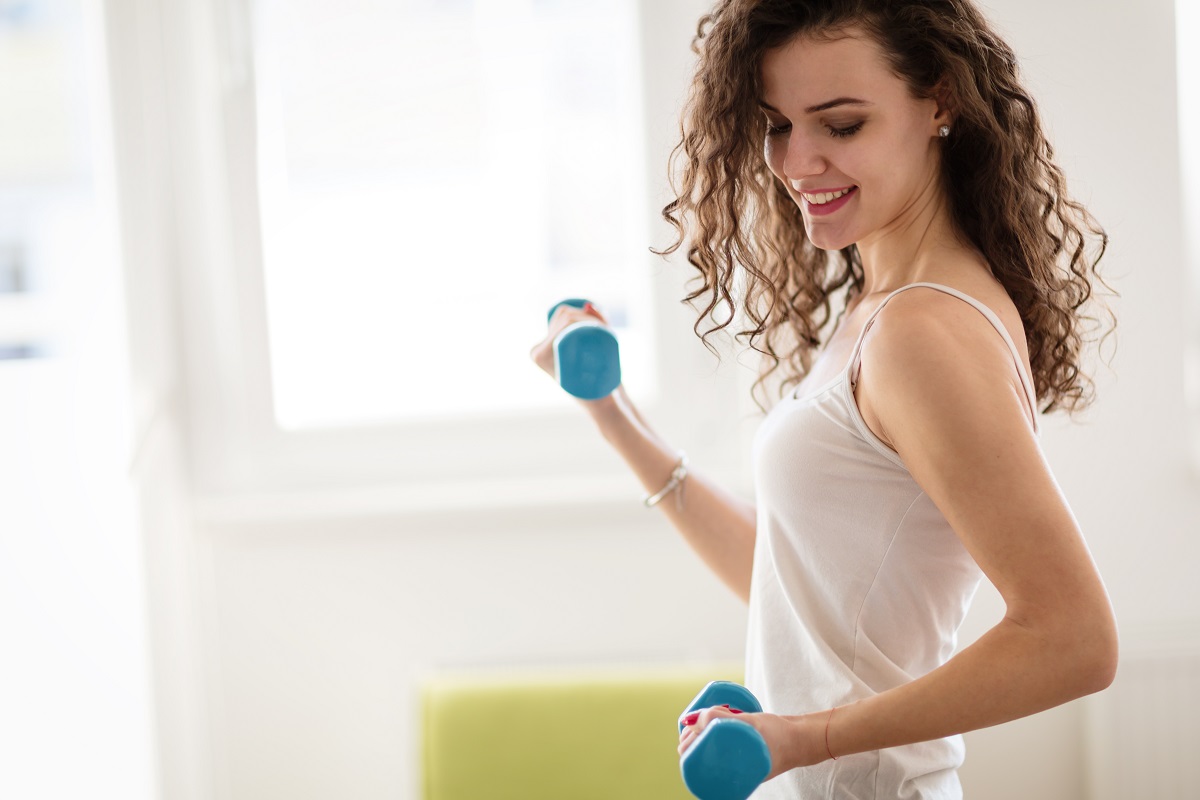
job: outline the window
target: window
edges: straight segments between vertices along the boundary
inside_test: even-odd
[[[88,100],[81,76],[81,24],[74,3],[0,3],[0,91],[0,362],[46,357],[62,342],[64,288],[78,278],[78,263],[90,251],[86,238],[95,233],[95,202],[91,195]]]
[[[672,235],[658,214],[667,197],[666,163],[677,132],[699,2],[692,15],[641,0],[595,4],[539,0],[322,4],[256,0],[217,3],[164,3],[174,188],[190,440],[202,513],[260,513],[264,502],[291,513],[363,505],[347,497],[364,491],[385,507],[439,508],[637,496],[636,482],[576,407],[528,360],[528,350],[545,332],[545,312],[558,298],[588,296],[610,314],[621,340],[624,381],[644,413],[698,462],[743,475],[735,361],[721,371],[691,332],[692,314],[678,305],[690,270],[648,252]]]
[[[384,3],[366,0],[338,3],[261,0],[255,6],[254,30],[258,181],[274,407],[278,422],[288,429],[562,406],[567,401],[529,368],[526,355],[551,300],[583,291],[608,312],[627,344],[624,368],[647,395],[651,378],[646,270],[637,270],[646,247],[636,17],[633,0],[592,3],[516,0]]]

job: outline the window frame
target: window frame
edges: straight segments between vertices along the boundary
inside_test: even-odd
[[[264,515],[319,514],[425,512],[465,508],[555,505],[575,502],[636,503],[640,486],[578,408],[321,430],[283,430],[275,423],[271,393],[265,287],[257,217],[253,61],[250,45],[251,0],[228,0],[218,4],[184,0],[162,5],[167,84],[175,88],[164,101],[169,119],[181,336],[191,473],[201,515],[228,520]],[[754,375],[726,353],[719,364],[693,334],[694,312],[679,303],[692,272],[680,256],[664,261],[647,251],[661,398],[640,408],[659,432],[735,490],[749,487],[747,416],[754,416],[748,390]],[[666,157],[673,145],[689,69],[692,24],[706,8],[695,0],[637,1],[642,62],[648,228],[658,246],[672,233],[657,213],[668,196]],[[662,47],[663,27],[670,27],[673,50]]]
[[[1200,38],[1200,10],[1192,0],[1175,0],[1177,98],[1179,127],[1179,151],[1181,187],[1182,249],[1184,260],[1185,307],[1189,313],[1184,313],[1184,379],[1185,401],[1188,412],[1189,452],[1193,473],[1200,479],[1200,95],[1200,54],[1195,51],[1194,42]]]

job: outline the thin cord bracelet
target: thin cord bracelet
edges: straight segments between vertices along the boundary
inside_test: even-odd
[[[677,488],[679,489],[677,496],[677,508],[682,511],[683,497],[683,491],[682,484],[688,473],[687,464],[687,457],[685,451],[679,451],[679,458],[666,485],[656,493],[644,497],[644,505],[648,508],[654,507],[668,494]]]
[[[829,742],[829,727],[833,714],[836,709],[836,707],[830,709],[825,728],[825,741],[828,755],[834,760],[838,760],[838,757],[833,755]]]

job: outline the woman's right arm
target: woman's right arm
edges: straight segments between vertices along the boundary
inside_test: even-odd
[[[755,535],[756,513],[753,505],[729,493],[689,467],[687,476],[681,484],[657,504],[691,547],[722,582],[744,600],[749,599]],[[652,430],[629,399],[621,385],[612,394],[599,400],[580,401],[602,435],[630,467],[648,494],[656,493],[668,483],[678,461],[678,453]],[[558,332],[571,323],[588,316],[585,311],[563,307],[553,317],[547,338],[533,348],[531,355],[541,368],[553,376],[553,341]],[[604,321],[598,312],[592,315]]]

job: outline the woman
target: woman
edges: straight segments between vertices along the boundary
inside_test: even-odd
[[[1011,52],[968,0],[727,0],[702,20],[696,42],[699,63],[677,156],[684,162],[677,199],[663,211],[685,241],[702,283],[687,299],[706,299],[697,330],[704,337],[729,324],[735,307],[750,324],[741,334],[768,359],[758,390],[773,380],[784,392],[758,430],[754,450],[756,501],[751,507],[697,475],[647,425],[622,391],[584,406],[654,497],[676,496],[660,506],[714,572],[750,605],[746,683],[771,713],[738,716],[761,731],[772,755],[772,774],[755,798],[961,798],[962,733],[1045,710],[1110,685],[1116,669],[1117,639],[1110,603],[1075,520],[1046,464],[1037,439],[1039,412],[1082,408],[1090,399],[1090,381],[1080,372],[1085,316],[1106,238],[1082,206],[1070,201]],[[982,575],[991,580],[1007,603],[1004,619],[957,655],[955,635]],[[559,329],[597,311],[562,308],[532,357],[552,373],[551,341]],[[729,712],[710,708],[680,737],[682,754],[711,721]],[[844,300],[843,312],[828,326],[833,299]],[[1100,254],[1088,257],[1084,242],[1094,235]]]

